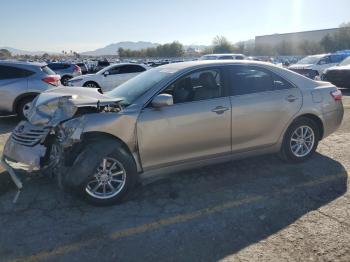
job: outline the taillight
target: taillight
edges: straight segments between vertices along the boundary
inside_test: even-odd
[[[342,99],[342,92],[340,90],[336,90],[334,91],[333,91],[330,93],[334,100],[337,101],[341,101]]]
[[[81,68],[79,66],[75,65],[73,66],[75,66],[74,69],[75,72],[80,72],[81,74]]]
[[[58,75],[50,75],[46,77],[41,80],[48,84],[55,86],[58,86],[60,83],[60,76]]]

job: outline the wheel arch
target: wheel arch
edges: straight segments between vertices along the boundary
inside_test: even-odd
[[[21,100],[22,100],[29,97],[33,97],[33,98],[37,96],[38,95],[40,94],[35,92],[31,92],[29,93],[24,93],[18,96],[15,100],[13,104],[12,109],[13,112],[17,112],[18,106]]]
[[[101,87],[97,81],[93,80],[88,80],[86,81],[81,85],[84,86],[89,83],[93,83],[97,85],[97,87],[101,88]]]
[[[321,118],[314,114],[308,113],[300,115],[298,117],[293,120],[293,122],[298,119],[303,118],[308,118],[314,121],[317,125],[319,129],[320,135],[320,141],[323,138],[324,134],[324,125],[321,119]]]
[[[138,171],[140,171],[142,170],[142,166],[140,160],[139,162],[138,153],[132,152],[132,151],[126,143],[121,139],[120,138],[109,133],[94,131],[89,131],[87,132],[82,134],[82,139],[83,143],[85,141],[100,139],[112,139],[116,141],[132,158],[135,163],[136,166]]]

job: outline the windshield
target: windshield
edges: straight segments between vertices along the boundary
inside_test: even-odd
[[[172,75],[175,71],[174,70],[155,68],[142,73],[131,79],[127,81],[115,88],[111,91],[106,93],[107,95],[115,98],[119,98],[123,99],[122,104],[129,105],[135,101],[139,97],[144,94],[149,90],[155,85]]]
[[[339,62],[339,66],[345,66],[350,65],[350,56],[345,59],[340,63]]]
[[[324,57],[322,56],[308,56],[298,61],[296,64],[315,64],[322,58]]]

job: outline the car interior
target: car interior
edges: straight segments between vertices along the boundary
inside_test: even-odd
[[[178,80],[163,92],[172,95],[175,103],[180,103],[210,99],[220,97],[222,96],[222,87],[220,75],[219,71],[215,70],[208,70],[204,71],[200,71],[184,77]]]

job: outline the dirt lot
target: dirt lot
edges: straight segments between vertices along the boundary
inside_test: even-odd
[[[92,207],[62,192],[48,180],[35,178],[26,182],[25,188],[16,206],[11,203],[15,190],[7,174],[3,172],[0,176],[0,261],[218,261],[350,261],[350,199],[348,175],[350,168],[350,91],[344,99],[346,110],[343,126],[334,134],[322,141],[316,155],[306,163],[295,165],[284,164],[275,156],[258,157],[175,174],[161,180],[138,187],[123,205],[106,208],[98,208]],[[3,143],[17,121],[12,118],[0,120],[0,143]]]

